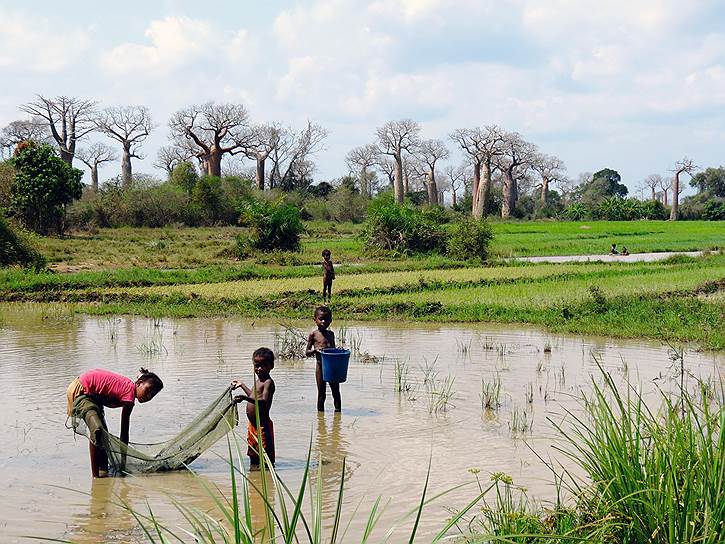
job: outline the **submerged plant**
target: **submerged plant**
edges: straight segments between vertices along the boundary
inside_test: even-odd
[[[501,381],[499,373],[496,373],[491,381],[486,381],[486,379],[482,377],[481,384],[481,391],[480,396],[482,409],[489,410],[496,410],[500,405]]]
[[[533,423],[533,413],[529,410],[525,408],[514,406],[512,412],[509,424],[510,433],[514,436],[527,434],[532,431]]]
[[[293,360],[305,358],[305,354],[307,342],[307,338],[302,330],[282,324],[283,330],[282,334],[275,333],[274,345],[277,356],[283,359],[288,359]]]
[[[444,379],[438,380],[434,378],[429,380],[425,384],[425,388],[428,401],[428,407],[429,413],[437,413],[447,411],[455,394],[454,386],[455,378],[447,375]]]

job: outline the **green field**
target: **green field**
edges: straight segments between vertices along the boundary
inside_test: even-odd
[[[307,317],[320,300],[319,254],[324,246],[332,249],[338,272],[332,305],[338,318],[514,322],[538,324],[552,330],[629,337],[649,337],[669,341],[694,341],[708,348],[725,349],[725,256],[716,253],[701,258],[675,257],[662,262],[537,264],[506,262],[495,258],[488,264],[459,262],[440,256],[393,258],[365,252],[358,238],[359,226],[310,224],[299,254],[266,254],[255,260],[239,261],[233,259],[234,238],[242,229],[232,228],[103,230],[93,235],[35,239],[54,264],[55,272],[34,273],[16,269],[0,270],[0,302],[67,302],[88,313],[134,313],[157,316],[192,316],[235,315],[287,317]],[[491,252],[498,256],[604,254],[612,242],[627,246],[631,252],[721,249],[725,241],[725,224],[713,222],[638,222],[555,223],[551,222],[494,223],[495,238]]]
[[[222,227],[218,228],[139,228],[101,229],[94,234],[80,233],[61,238],[53,237],[34,237],[35,244],[54,267],[62,271],[92,270],[135,267],[169,269],[231,264],[234,260],[235,236],[244,230],[240,228]],[[669,251],[687,251],[721,249],[725,246],[725,224],[721,222],[674,222],[652,221],[612,222],[568,222],[531,221],[518,223],[492,223],[495,237],[491,249],[492,257],[606,254],[612,242],[627,247],[631,253]],[[381,257],[366,253],[358,237],[360,225],[327,223],[308,223],[300,254],[262,255],[255,263],[293,265],[319,263],[321,250],[329,247],[336,262],[348,263],[377,262]]]

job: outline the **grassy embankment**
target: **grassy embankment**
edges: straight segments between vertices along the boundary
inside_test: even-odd
[[[301,252],[294,256],[264,256],[259,260],[311,263],[294,266],[231,261],[229,248],[238,229],[123,229],[103,231],[94,237],[40,240],[46,255],[63,267],[87,267],[93,270],[71,273],[32,274],[18,270],[0,271],[0,301],[73,302],[84,312],[180,316],[232,315],[307,317],[311,307],[319,302],[319,268],[316,264],[322,247],[332,247],[335,258],[353,266],[339,266],[333,306],[338,317],[361,319],[411,319],[416,320],[522,322],[546,326],[552,330],[629,337],[649,337],[681,341],[692,340],[710,348],[725,349],[725,305],[722,294],[725,289],[725,257],[716,255],[701,259],[676,258],[664,263],[602,263],[515,265],[481,267],[440,257],[384,259],[365,253],[354,235],[358,227],[351,225],[334,226],[340,235],[311,224]],[[633,222],[629,223],[529,223],[495,223],[497,235],[492,252],[500,255],[602,253],[613,239],[635,251],[691,250],[717,248],[725,239],[725,225],[714,223]],[[61,246],[67,255],[59,262]]]

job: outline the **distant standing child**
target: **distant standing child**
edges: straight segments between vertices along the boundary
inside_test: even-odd
[[[331,298],[332,283],[335,278],[334,266],[331,260],[331,253],[329,249],[324,249],[322,252],[323,260],[322,264],[323,268],[323,302],[328,302]]]
[[[115,408],[122,407],[120,440],[127,444],[129,440],[130,415],[136,400],[141,403],[149,402],[164,386],[159,376],[141,367],[139,377],[134,381],[124,376],[102,369],[89,370],[72,381],[67,390],[67,416],[83,420],[88,428],[90,459],[92,475],[97,478],[108,474],[108,454],[103,448],[103,432],[107,430],[103,407]]]
[[[325,306],[320,306],[315,309],[314,320],[318,328],[310,333],[306,349],[306,356],[310,357],[314,355],[316,358],[316,380],[318,393],[317,400],[317,410],[323,413],[326,397],[326,384],[329,383],[334,402],[335,412],[341,412],[341,400],[339,383],[335,382],[324,382],[322,375],[322,369],[321,352],[323,349],[336,347],[334,331],[328,330],[333,318],[331,309]]]
[[[235,397],[236,402],[247,401],[246,413],[248,420],[248,432],[247,436],[248,448],[247,453],[252,467],[258,467],[260,463],[260,450],[258,442],[259,435],[261,435],[262,446],[271,464],[275,465],[275,448],[273,423],[269,416],[275,390],[275,385],[270,373],[274,366],[274,353],[266,347],[261,347],[253,352],[253,363],[254,371],[257,377],[253,389],[249,388],[242,380],[232,381],[232,388],[242,388],[245,394]],[[257,418],[261,429],[257,429]],[[255,409],[259,406],[259,412]]]
[[[619,251],[617,250],[616,243],[613,243],[611,246],[610,250],[610,254],[615,255],[619,255]]]

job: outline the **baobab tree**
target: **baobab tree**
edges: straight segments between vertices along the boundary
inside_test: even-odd
[[[163,146],[158,150],[156,163],[154,161],[154,166],[163,169],[166,173],[169,179],[175,166],[192,158],[193,154],[187,149],[182,148],[176,145],[170,145],[168,146]]]
[[[446,167],[444,173],[448,180],[448,185],[451,192],[451,204],[454,209],[457,205],[457,194],[460,189],[464,188],[468,179],[468,165],[464,164],[463,165],[455,166],[450,165]]]
[[[657,200],[656,194],[658,189],[663,185],[664,181],[662,176],[658,174],[653,174],[646,177],[643,181],[643,187],[650,189],[650,198],[653,202]]]
[[[449,159],[450,153],[443,142],[438,139],[429,139],[420,142],[416,151],[416,157],[425,167],[424,179],[428,195],[428,201],[430,205],[436,205],[439,201],[438,189],[436,181],[436,167],[439,161]]]
[[[2,151],[1,157],[5,156],[5,150],[9,151],[7,156],[11,156],[14,148],[20,143],[24,141],[33,141],[39,143],[49,143],[51,140],[48,128],[44,123],[42,119],[37,118],[12,121],[0,131],[0,151]]]
[[[86,148],[81,148],[77,150],[76,155],[82,162],[88,166],[91,174],[91,185],[94,192],[97,192],[99,187],[98,174],[98,168],[102,163],[116,161],[118,158],[115,150],[103,143],[95,143]]]
[[[527,171],[534,163],[538,153],[535,145],[526,141],[516,131],[505,135],[503,147],[503,155],[498,157],[497,168],[501,171],[503,178],[503,192],[501,216],[505,219],[510,217],[516,205],[518,197],[518,180],[526,175]]]
[[[383,154],[379,154],[375,160],[375,165],[378,170],[383,174],[388,181],[388,184],[392,187],[394,187],[395,179],[395,173],[397,168],[397,164],[393,159],[388,156]]]
[[[122,151],[121,160],[121,177],[124,188],[130,186],[132,179],[132,171],[131,158],[144,159],[140,152],[140,146],[146,139],[154,127],[152,121],[149,109],[143,106],[108,107],[98,114],[95,121],[98,130],[121,144]]]
[[[353,173],[359,177],[360,187],[362,195],[368,198],[372,196],[372,190],[370,182],[371,178],[371,174],[370,170],[376,163],[378,155],[378,148],[373,144],[367,144],[353,148],[348,153],[345,160],[351,173]]]
[[[394,186],[394,195],[396,203],[402,203],[404,200],[405,188],[403,158],[404,153],[412,153],[419,142],[420,125],[411,119],[404,119],[396,121],[391,121],[386,123],[377,129],[377,145],[379,153],[392,157],[395,163]]]
[[[542,154],[533,161],[532,165],[533,169],[537,172],[541,179],[542,184],[540,194],[540,202],[542,207],[546,206],[546,199],[550,184],[562,181],[565,177],[566,168],[562,160],[556,157]]]
[[[36,100],[20,106],[20,110],[42,119],[47,126],[53,139],[58,146],[61,158],[71,166],[74,158],[77,142],[85,136],[96,129],[95,120],[97,102],[90,100],[73,97],[60,96],[55,98],[47,98],[38,94]]]
[[[172,117],[169,122],[169,127],[175,143],[181,147],[190,146],[193,150],[193,154],[200,162],[206,174],[213,176],[221,176],[221,165],[222,157],[226,154],[240,152],[247,148],[251,140],[252,133],[249,129],[247,112],[244,106],[240,104],[217,104],[212,101],[204,104],[191,106],[178,111]]]
[[[289,129],[282,130],[278,141],[269,158],[272,163],[272,169],[270,177],[270,188],[278,186],[286,190],[292,189],[295,181],[303,180],[309,180],[314,167],[311,157],[322,148],[322,144],[328,133],[322,126],[308,121],[307,126],[298,133],[296,133]]]
[[[259,125],[252,128],[250,140],[243,151],[246,157],[255,161],[255,175],[256,185],[259,190],[264,190],[265,186],[266,172],[266,162],[272,152],[279,147],[285,135],[285,129],[278,124],[274,123],[270,124]]]
[[[686,157],[675,163],[674,176],[672,188],[672,204],[670,218],[671,222],[677,220],[679,215],[679,194],[681,193],[680,184],[680,175],[686,173],[692,177],[698,168],[691,159]]]
[[[503,154],[504,132],[496,125],[481,127],[470,129],[456,129],[449,137],[456,142],[467,157],[472,166],[472,217],[481,219],[486,212],[491,188],[492,172],[495,164],[495,160]]]

